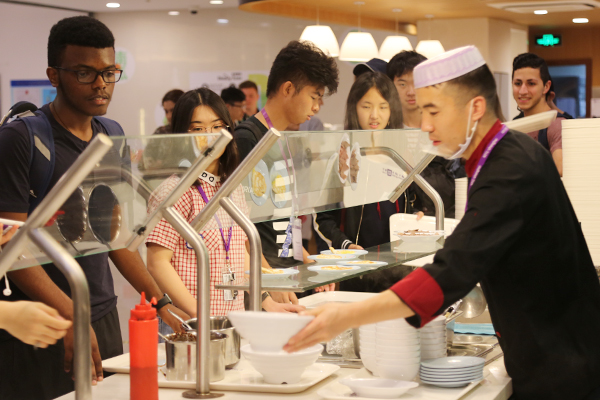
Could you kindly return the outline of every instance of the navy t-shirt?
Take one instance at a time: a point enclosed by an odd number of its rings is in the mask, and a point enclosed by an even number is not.
[[[4,212],[27,213],[29,206],[29,166],[31,146],[28,131],[24,122],[18,120],[4,126],[0,130],[0,211]],[[88,281],[90,293],[91,315],[92,321],[97,321],[111,311],[116,306],[117,298],[114,292],[114,286],[107,253],[80,257],[76,259],[82,268]],[[48,190],[49,191],[83,151],[89,143],[78,138],[60,125],[54,118],[48,104],[40,109],[48,118],[52,127],[55,146],[55,166]],[[52,264],[45,264],[43,268],[56,285],[70,297],[70,287],[64,275]],[[0,299],[9,301],[30,300],[14,283],[11,287],[13,294],[8,297],[0,296]],[[93,135],[104,131],[103,127],[96,121],[92,121]],[[3,279],[0,286],[4,286]]]

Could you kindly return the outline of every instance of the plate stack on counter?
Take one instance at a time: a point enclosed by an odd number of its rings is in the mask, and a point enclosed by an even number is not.
[[[403,319],[397,319],[364,326],[360,327],[360,355],[365,367],[375,375],[388,379],[410,381],[417,376],[421,359],[419,331],[411,326]]]
[[[563,164],[563,182],[581,225],[594,265],[600,265],[600,208],[598,208],[598,197],[600,193],[600,176],[598,172],[600,168],[600,137],[598,133],[600,129],[600,118],[586,119],[562,120]]]
[[[426,360],[440,358],[447,356],[446,319],[444,315],[439,316],[420,329],[421,337],[421,356],[422,360]]]
[[[458,356],[433,360],[429,360],[421,362],[420,379],[424,383],[441,387],[458,387],[465,386],[473,382],[479,381],[483,379],[483,370],[485,362],[484,358],[474,357],[462,357]]]
[[[455,219],[460,220],[464,215],[467,198],[468,186],[468,180],[465,176],[465,178],[461,178],[455,179]]]

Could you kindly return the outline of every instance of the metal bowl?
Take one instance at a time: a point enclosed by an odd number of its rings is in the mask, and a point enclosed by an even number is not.
[[[225,342],[225,365],[227,369],[232,369],[240,361],[240,336],[226,316],[210,316],[210,326],[211,332],[221,333],[227,335]],[[195,331],[198,325],[196,317],[186,321]]]

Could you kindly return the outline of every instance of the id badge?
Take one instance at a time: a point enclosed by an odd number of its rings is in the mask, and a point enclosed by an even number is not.
[[[293,254],[294,259],[298,261],[303,261],[303,255],[302,232],[302,222],[300,218],[296,218],[293,223],[292,232]]]
[[[224,300],[227,301],[233,301],[236,297],[234,290],[229,289],[225,289],[224,292]],[[232,274],[228,273],[224,273],[223,276],[223,284],[230,284],[233,280]]]

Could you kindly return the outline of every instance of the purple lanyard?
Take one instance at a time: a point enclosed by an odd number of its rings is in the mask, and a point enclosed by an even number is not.
[[[469,182],[468,191],[469,192],[474,184],[482,168],[487,161],[490,154],[497,144],[502,140],[509,130],[507,126],[503,125],[501,129],[493,138],[488,144],[484,150],[478,162],[477,166],[473,175]],[[465,207],[465,212],[467,211],[468,205],[468,195],[467,200]]]
[[[230,247],[232,235],[232,228],[230,225],[229,230],[229,236],[227,242],[225,239],[223,230],[221,222],[217,215],[215,214],[215,218],[219,226],[219,229],[222,237],[224,248],[226,252],[226,260],[229,260],[229,255],[228,255]],[[200,185],[198,185],[197,188],[201,196],[207,205],[209,201],[204,191]]]
[[[282,252],[279,257],[288,257],[289,251],[289,247],[292,241],[292,231],[294,215],[294,201],[292,197],[292,213],[290,217],[290,221],[286,230],[286,238],[283,244],[282,248]],[[285,163],[286,170],[289,176],[291,176],[288,165],[288,160],[280,140],[278,140],[280,151],[284,159]],[[265,108],[260,111],[267,123],[268,128],[273,128],[272,122]],[[292,170],[295,177],[295,169],[292,161],[291,164]],[[287,145],[289,150],[289,142]],[[295,179],[294,181],[294,187],[295,185]]]

